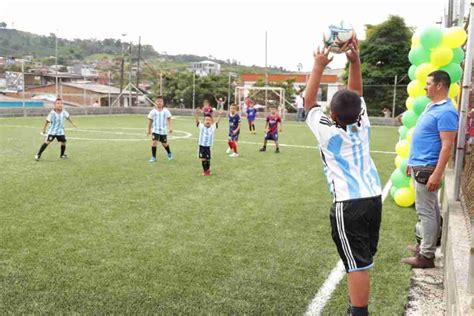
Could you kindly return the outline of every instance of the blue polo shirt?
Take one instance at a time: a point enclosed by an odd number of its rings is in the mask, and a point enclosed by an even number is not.
[[[441,143],[440,132],[452,132],[458,130],[458,126],[459,116],[457,111],[449,98],[436,103],[430,103],[426,108],[419,118],[412,136],[408,165],[413,166],[436,166],[438,161],[441,148]]]

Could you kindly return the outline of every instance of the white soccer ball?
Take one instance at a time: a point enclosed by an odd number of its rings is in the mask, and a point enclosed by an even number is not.
[[[333,53],[339,54],[343,53],[349,49],[349,48],[342,49],[346,43],[350,43],[353,39],[355,35],[354,29],[350,24],[345,21],[341,21],[341,22],[337,24],[333,24],[329,25],[328,29],[323,33],[323,40],[324,46],[329,48],[329,50]]]

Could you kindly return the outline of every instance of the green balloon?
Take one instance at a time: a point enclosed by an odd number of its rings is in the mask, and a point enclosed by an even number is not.
[[[427,96],[420,96],[414,99],[413,108],[412,110],[419,116],[424,111],[426,107],[431,101]]]
[[[411,110],[408,110],[404,112],[402,118],[403,125],[408,129],[409,129],[415,126],[418,118],[418,116],[415,112]]]
[[[445,71],[449,74],[449,75],[452,83],[458,82],[462,77],[462,69],[460,65],[456,63],[451,63],[439,69]]]
[[[401,163],[399,167],[399,170],[404,174],[406,174],[406,171],[408,163],[408,159],[404,159]]]
[[[400,171],[400,169],[396,169],[391,175],[390,179],[393,185],[397,187],[397,188],[408,187],[409,187],[410,181],[410,177],[406,176],[406,174],[405,173]]]
[[[398,131],[401,139],[406,139],[407,134],[408,132],[408,128],[402,125],[402,126],[399,127]]]
[[[426,49],[431,49],[438,46],[442,41],[443,37],[443,33],[439,28],[434,26],[430,26],[421,31],[420,36],[420,42],[422,46]]]
[[[393,200],[395,196],[395,194],[398,189],[397,187],[392,185],[390,192],[390,194],[392,198]]]
[[[464,60],[464,56],[465,56],[464,52],[461,47],[460,49],[459,47],[452,50],[453,52],[453,57],[451,62],[454,63],[460,63]]]
[[[421,46],[419,46],[411,49],[408,56],[410,63],[417,66],[423,63],[431,61],[430,60],[430,51],[425,49]]]
[[[411,80],[415,80],[416,78],[416,76],[415,75],[417,66],[415,65],[411,65],[408,71],[408,75],[410,79]]]

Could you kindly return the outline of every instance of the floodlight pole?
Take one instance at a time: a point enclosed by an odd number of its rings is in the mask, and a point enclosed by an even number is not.
[[[55,79],[55,83],[56,99],[58,96],[58,35],[57,37],[58,30],[56,30],[55,41],[55,74],[56,74]]]
[[[194,112],[195,109],[195,71],[196,70],[192,69],[193,75],[193,83],[192,100],[192,108]]]
[[[268,76],[267,59],[267,31],[265,31],[265,87],[268,87]],[[268,105],[268,92],[269,91],[265,90],[265,109]]]
[[[392,107],[392,118],[396,117],[395,116],[395,112],[396,98],[396,93],[397,85],[398,75],[395,75],[394,82],[393,96]]]

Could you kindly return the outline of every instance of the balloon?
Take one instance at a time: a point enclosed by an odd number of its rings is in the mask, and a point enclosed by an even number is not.
[[[404,140],[398,140],[400,141],[396,144],[396,148],[395,148],[397,155],[402,156],[400,157],[406,158],[409,156],[410,148],[410,144],[408,141]]]
[[[407,134],[408,130],[408,128],[402,125],[402,126],[399,127],[398,131],[401,139],[406,139]]]
[[[453,53],[452,49],[446,46],[441,46],[436,48],[432,49],[430,56],[430,60],[433,65],[437,67],[441,67],[446,65],[450,63],[453,57]]]
[[[421,31],[420,34],[420,42],[422,46],[426,49],[430,49],[436,47],[442,42],[443,38],[443,32],[437,27],[433,26],[429,26]],[[457,46],[452,47],[453,48]]]
[[[412,206],[415,202],[415,195],[414,191],[409,188],[406,187],[402,187],[397,190],[395,194],[394,199],[396,204],[402,207],[408,207]]]
[[[413,110],[417,115],[421,115],[421,114],[425,109],[425,107],[432,101],[426,96],[420,96],[416,98],[413,104]]]
[[[420,45],[420,37],[419,32],[414,32],[416,33],[413,33],[411,40],[411,47],[415,47]]]
[[[416,78],[415,74],[416,72],[417,66],[415,65],[411,65],[408,71],[408,75],[410,79],[411,80],[415,80]]]
[[[462,69],[460,65],[455,63],[451,63],[439,69],[445,71],[449,74],[449,75],[451,79],[451,84],[460,80],[462,76]]]
[[[391,197],[394,199],[395,197],[396,192],[398,189],[397,187],[392,185],[390,192]]]
[[[424,84],[417,80],[413,80],[408,84],[407,89],[409,96],[414,97],[425,95],[426,95],[426,93],[424,89]]]
[[[408,110],[411,110],[413,107],[414,102],[415,98],[410,96],[406,99],[406,103],[405,103]]]
[[[400,166],[400,165],[405,158],[402,157],[398,155],[395,158],[395,165],[398,169]]]
[[[460,91],[460,87],[458,83],[452,83],[450,86],[448,94],[450,98],[454,98],[459,95]]]
[[[408,56],[410,63],[414,65],[418,65],[423,63],[425,62],[429,62],[430,58],[430,52],[421,46],[419,46],[411,49]]]
[[[402,160],[399,167],[398,166],[399,170],[403,173],[406,173],[406,171],[408,164],[408,159],[403,159],[405,160]]]
[[[412,138],[415,128],[413,128],[415,127],[411,128],[408,130],[406,139],[410,144],[412,139]]]
[[[412,110],[408,110],[403,113],[402,119],[403,125],[410,129],[411,128],[415,126],[418,119],[418,115],[413,111]]]
[[[465,30],[461,27],[452,27],[447,29],[446,29],[443,36],[443,45],[447,46],[451,48],[455,48],[459,47],[463,45],[467,38],[467,35]]]
[[[426,82],[426,79],[429,74],[437,69],[433,64],[429,63],[421,63],[416,69],[415,76],[418,81],[423,83]]]
[[[403,188],[403,187],[407,188],[409,187],[410,177],[406,176],[406,174],[402,172],[398,169],[396,169],[391,175],[390,179],[393,185],[399,188]]]
[[[464,60],[464,56],[465,56],[464,52],[461,47],[460,49],[458,46],[458,48],[454,48],[452,51],[453,53],[453,57],[451,62],[456,63],[460,63]]]

